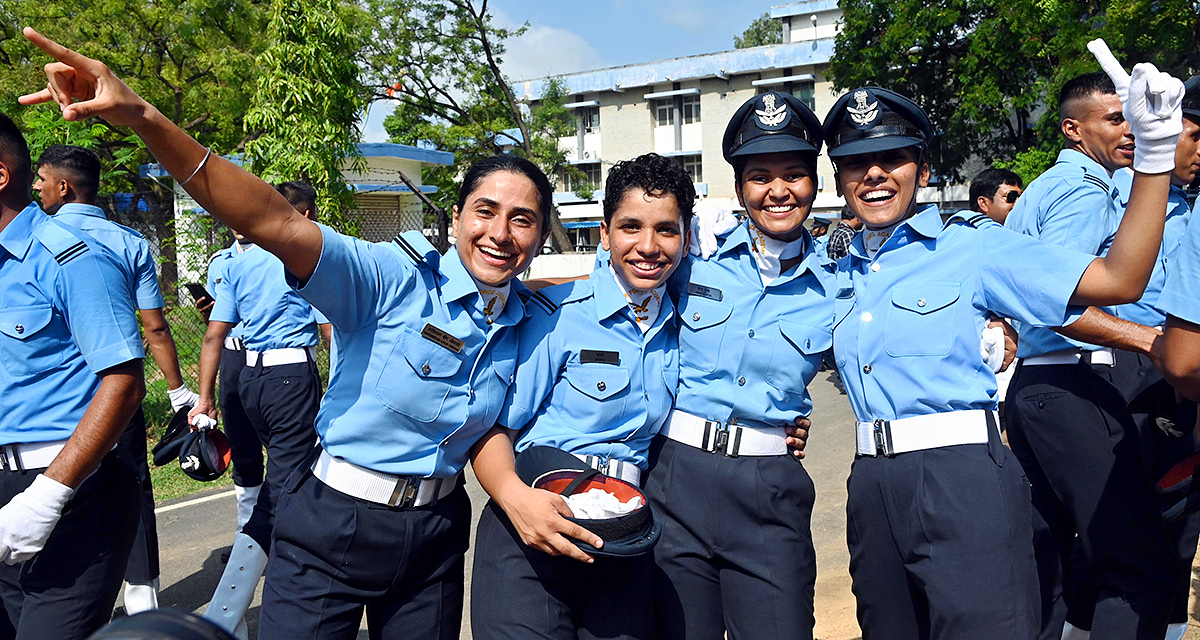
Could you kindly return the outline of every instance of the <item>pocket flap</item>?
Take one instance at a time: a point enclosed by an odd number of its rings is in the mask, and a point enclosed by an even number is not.
[[[453,376],[460,368],[462,361],[459,355],[409,329],[405,328],[402,346],[405,358],[416,374],[424,378],[445,378]]]
[[[629,385],[629,375],[626,369],[609,365],[582,365],[568,368],[564,374],[569,383],[579,391],[590,397],[600,400],[604,400],[624,390]]]
[[[831,348],[833,339],[831,329],[780,320],[779,325],[781,333],[795,348],[806,355],[812,355],[822,353]]]
[[[712,301],[695,296],[688,296],[687,301],[681,305],[678,314],[683,323],[693,330],[704,329],[725,322],[731,314],[732,308],[730,304]]]
[[[53,315],[53,308],[49,305],[32,306],[11,308],[0,311],[0,332],[18,340],[23,340],[37,333],[51,322]]]
[[[960,290],[960,285],[955,283],[925,285],[920,287],[899,289],[895,290],[892,295],[892,303],[898,307],[924,315],[951,305],[959,298]]]

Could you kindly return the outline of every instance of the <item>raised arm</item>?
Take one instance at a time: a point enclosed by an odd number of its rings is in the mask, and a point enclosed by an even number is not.
[[[61,108],[64,119],[72,122],[98,115],[113,124],[130,127],[163,166],[205,210],[280,258],[290,273],[304,280],[311,275],[320,256],[322,237],[318,226],[299,213],[269,184],[210,152],[129,88],[105,65],[60,45],[27,27],[23,33],[30,41],[56,60],[45,67],[48,83],[46,89],[19,97],[21,104],[30,105],[53,101]]]

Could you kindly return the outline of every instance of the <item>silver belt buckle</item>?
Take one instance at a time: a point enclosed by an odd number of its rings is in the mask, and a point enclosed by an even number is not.
[[[883,455],[889,457],[894,456],[894,451],[891,440],[890,427],[888,421],[878,419],[874,421],[873,431],[876,449],[876,455]]]
[[[12,444],[0,445],[0,469],[7,471],[11,471],[23,473],[25,470],[18,448],[19,444]],[[11,456],[11,464],[9,461]]]
[[[396,485],[388,502],[389,506],[402,508],[410,506],[416,499],[420,484],[420,478],[406,477],[397,481]]]
[[[712,448],[700,447],[705,451],[724,455],[733,458],[738,457],[738,451],[740,447],[740,437],[741,429],[738,425],[738,419],[734,418],[724,425],[716,421],[705,421],[705,442],[707,443],[712,432]],[[716,431],[711,431],[714,427]]]

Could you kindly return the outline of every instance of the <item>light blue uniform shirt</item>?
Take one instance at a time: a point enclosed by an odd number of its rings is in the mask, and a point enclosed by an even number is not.
[[[100,385],[99,372],[144,356],[129,280],[111,256],[90,236],[51,219],[35,204],[28,205],[0,233],[0,444],[46,442],[70,438]]]
[[[495,424],[514,374],[518,338],[515,326],[526,313],[520,297],[529,291],[515,280],[502,313],[488,326],[483,318],[477,286],[453,247],[441,257],[419,232],[407,232],[391,243],[371,243],[345,236],[321,224],[323,249],[314,273],[303,286],[288,276],[299,292],[330,319],[337,348],[329,384],[315,424],[323,446],[332,455],[384,473],[449,478],[464,469],[470,447]]]
[[[53,217],[58,221],[81,230],[90,235],[118,258],[130,277],[138,309],[160,309],[166,305],[160,290],[155,262],[148,243],[142,234],[131,228],[109,221],[101,207],[77,203],[66,203],[59,208]]]
[[[1117,192],[1106,170],[1084,153],[1064,148],[1053,166],[1029,184],[1005,222],[1006,228],[1038,238],[1046,243],[1097,256],[1107,255],[1119,224],[1120,216],[1115,199]],[[1051,329],[1032,326],[1018,326],[1019,338],[1018,357],[1025,358],[1077,347],[1094,351],[1100,347],[1062,337]],[[1113,307],[1099,307],[1105,311],[1116,316]],[[1038,272],[1030,269],[1028,278],[1036,277]]]
[[[990,312],[1036,326],[1060,326],[1077,320],[1084,307],[1068,307],[1068,301],[1094,256],[1055,246],[994,226],[976,228],[958,219],[944,225],[936,206],[929,204],[899,226],[872,260],[868,259],[860,234],[854,239],[848,256],[840,260],[835,305],[834,352],[841,377],[858,421],[890,420],[950,411],[998,408],[996,376],[980,356],[980,335]]]
[[[724,422],[736,417],[740,424],[761,427],[790,425],[797,415],[809,415],[813,406],[806,388],[818,371],[822,353],[832,346],[833,296],[836,287],[835,264],[807,237],[808,250],[799,264],[764,287],[751,248],[751,239],[747,223],[743,223],[722,240],[717,252],[707,261],[694,257],[682,266],[672,283],[677,288],[680,323],[680,384],[675,408],[702,418]]]
[[[235,244],[216,252],[210,260],[207,271],[206,289],[213,298],[215,311],[215,301],[223,296],[233,296],[226,288],[225,273],[227,262],[237,253],[237,242]],[[242,326],[240,322],[231,328],[228,337],[237,338],[242,338]]]
[[[519,452],[538,444],[578,454],[625,461],[645,469],[651,440],[670,413],[679,376],[677,329],[671,297],[664,292],[659,314],[647,332],[643,334],[611,270],[606,265],[591,274],[589,278],[544,289],[529,303],[529,316],[519,328],[520,344],[516,377],[499,418],[499,424],[520,431],[514,447]]]
[[[1193,211],[1182,239],[1174,254],[1166,280],[1158,300],[1157,306],[1162,312],[1194,324],[1200,324],[1200,265],[1200,216]]]
[[[1178,186],[1172,185],[1169,192],[1163,239],[1160,246],[1159,255],[1144,293],[1139,302],[1116,306],[1117,315],[1121,318],[1152,327],[1163,326],[1167,316],[1157,308],[1157,302],[1165,282],[1175,252],[1182,240],[1191,214],[1184,190]],[[1133,176],[1133,170],[1123,169],[1114,173],[1113,180],[1118,190],[1118,205],[1122,218],[1129,199]]]
[[[247,349],[255,351],[312,346],[318,343],[317,318],[311,304],[294,291],[286,281],[283,263],[270,252],[256,246],[231,257],[224,264],[225,271],[222,285],[217,288],[215,305],[210,314],[210,320],[242,324],[242,338]]]

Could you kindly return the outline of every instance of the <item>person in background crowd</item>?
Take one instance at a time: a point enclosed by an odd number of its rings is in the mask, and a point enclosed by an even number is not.
[[[970,211],[984,214],[988,218],[1000,225],[1004,225],[1006,219],[1019,198],[1024,187],[1022,180],[1016,173],[1006,169],[988,168],[976,175],[969,184]]]

